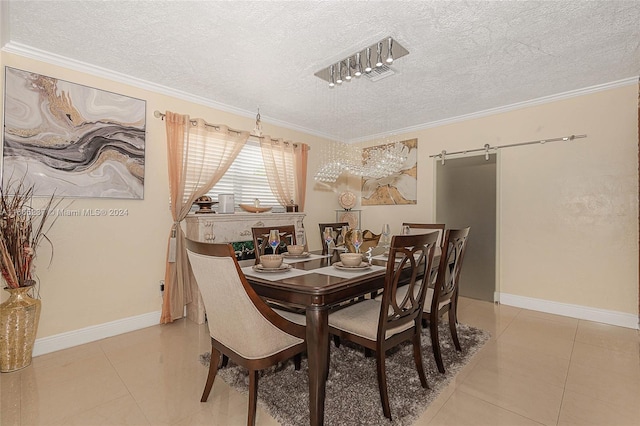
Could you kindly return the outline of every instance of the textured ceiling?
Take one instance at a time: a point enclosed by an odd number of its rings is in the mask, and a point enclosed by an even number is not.
[[[196,1],[10,1],[3,22],[9,25],[7,49],[37,50],[102,68],[190,94],[253,117],[258,106],[265,122],[287,123],[310,132],[340,140],[358,140],[371,135],[390,134],[442,120],[638,76],[640,72],[640,1],[503,1],[499,2],[413,1],[359,2],[345,1]],[[390,34],[411,52],[392,64],[398,74],[374,83],[363,77],[330,90],[326,82],[314,76],[314,72]]]

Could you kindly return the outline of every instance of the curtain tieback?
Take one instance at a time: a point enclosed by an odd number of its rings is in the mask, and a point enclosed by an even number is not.
[[[177,246],[176,242],[176,238],[178,226],[180,226],[180,222],[174,222],[171,229],[171,236],[169,241],[169,245],[168,262],[170,263],[174,263],[176,262]]]

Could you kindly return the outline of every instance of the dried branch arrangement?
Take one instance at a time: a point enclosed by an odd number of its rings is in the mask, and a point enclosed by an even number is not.
[[[55,211],[62,199],[56,199],[55,194],[42,200],[41,207],[34,207],[34,186],[25,184],[24,179],[16,180],[10,180],[4,185],[0,186],[0,270],[3,278],[9,288],[27,287],[34,284],[33,268],[37,250],[42,242],[46,241],[53,249],[53,245],[47,235],[57,218]]]

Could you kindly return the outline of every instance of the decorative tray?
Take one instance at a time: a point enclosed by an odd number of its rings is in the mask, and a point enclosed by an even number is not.
[[[240,207],[244,210],[248,212],[255,213],[260,213],[269,211],[273,208],[271,207],[255,207],[254,205],[246,204],[239,204]]]
[[[358,266],[344,266],[342,262],[338,261],[338,262],[333,263],[333,266],[338,269],[345,270],[349,270],[354,271],[367,269],[371,267],[371,264],[366,262],[360,262],[362,263]]]
[[[300,254],[291,254],[287,252],[285,252],[281,255],[285,258],[306,258],[310,257],[310,253],[308,252],[304,252]]]
[[[282,264],[280,267],[276,268],[266,268],[261,265],[263,264],[257,264],[259,265],[255,265],[251,268],[258,272],[270,273],[274,273],[287,271],[291,269],[291,265],[287,264]]]

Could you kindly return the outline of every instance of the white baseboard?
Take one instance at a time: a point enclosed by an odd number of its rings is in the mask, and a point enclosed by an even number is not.
[[[501,304],[532,310],[597,322],[618,326],[634,329],[639,329],[639,319],[637,315],[602,309],[551,301],[503,293],[499,293],[499,300]]]
[[[84,328],[47,337],[36,339],[33,351],[33,356],[37,356],[56,351],[80,345],[113,336],[160,324],[161,311],[158,311],[136,316]]]

